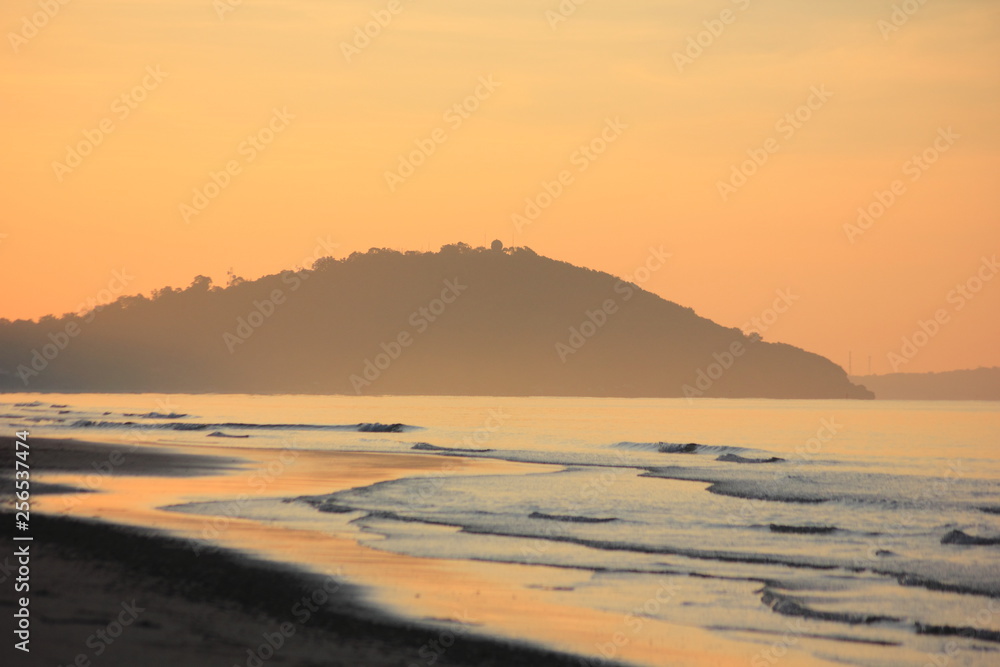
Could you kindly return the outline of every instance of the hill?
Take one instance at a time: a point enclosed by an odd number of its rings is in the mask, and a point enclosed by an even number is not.
[[[322,258],[310,270],[290,271],[252,281],[233,280],[223,289],[201,275],[186,289],[163,288],[148,296],[124,297],[90,314],[43,318],[39,321],[0,321],[0,388],[7,391],[128,392],[217,392],[359,394],[775,397],[780,398],[871,398],[870,392],[851,383],[842,368],[822,357],[785,344],[763,342],[722,326],[617,277],[539,256],[528,248],[474,248],[458,243],[433,254],[375,249],[342,259]]]
[[[878,399],[895,400],[984,400],[995,401],[1000,400],[1000,368],[993,367],[933,373],[901,373],[853,377],[852,381],[863,385],[874,392]]]

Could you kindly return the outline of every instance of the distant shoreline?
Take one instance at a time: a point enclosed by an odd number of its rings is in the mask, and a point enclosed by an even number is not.
[[[748,400],[821,402],[826,401],[847,401],[856,402],[898,400],[911,401],[1000,401],[1000,395],[984,398],[967,398],[960,396],[933,398],[881,396],[877,395],[873,398],[843,397],[784,397],[750,396],[731,397],[713,396],[696,397],[643,395],[625,396],[612,394],[604,395],[541,394],[533,395],[511,394],[443,394],[421,393],[395,393],[378,395],[366,395],[365,398],[416,398],[421,397],[444,398],[517,398],[570,399],[674,400],[679,401],[741,401]],[[260,391],[248,392],[213,391],[154,391],[62,390],[40,390],[18,391],[0,388],[0,396],[23,396],[83,395],[98,394],[115,396],[138,395],[176,395],[209,396],[216,395],[334,397],[357,399],[358,395],[349,393]],[[850,376],[853,382],[863,383],[867,379],[889,376]]]
[[[933,400],[960,401],[1000,401],[1000,368],[994,367],[931,373],[896,373],[881,375],[849,376],[850,381],[864,386],[873,391],[877,400]]]

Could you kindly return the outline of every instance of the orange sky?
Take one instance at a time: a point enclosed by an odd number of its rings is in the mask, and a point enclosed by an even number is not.
[[[642,286],[730,327],[765,313],[780,288],[801,297],[763,335],[823,354],[844,365],[853,349],[856,371],[890,372],[890,357],[942,308],[945,322],[898,371],[925,371],[1000,364],[1000,279],[984,281],[971,300],[948,292],[977,274],[994,278],[982,259],[1000,253],[1000,86],[1000,8],[994,0],[932,1],[892,22],[893,2],[590,0],[557,23],[558,0],[316,2],[237,0],[70,0],[48,18],[36,0],[9,0],[0,11],[6,44],[0,50],[3,209],[0,218],[0,317],[23,318],[66,312],[113,289],[145,293],[164,285],[185,286],[199,272],[224,283],[227,270],[252,278],[302,263],[328,238],[338,256],[375,246],[425,250],[461,240],[477,246],[496,238],[583,266],[630,275],[660,244],[674,256]],[[528,225],[511,220],[565,171],[563,192]],[[844,229],[895,183],[900,195],[863,233]],[[750,152],[764,163],[724,200],[718,186]],[[418,142],[435,149],[403,182],[385,177]],[[344,49],[373,12],[392,18],[365,47]],[[194,215],[195,191],[230,167],[229,184]],[[613,140],[592,160],[578,150],[603,134]],[[87,154],[71,169],[66,147],[80,145]],[[923,170],[910,160],[926,150],[935,161]],[[804,121],[778,122],[798,110]],[[811,89],[832,93],[822,101]]]

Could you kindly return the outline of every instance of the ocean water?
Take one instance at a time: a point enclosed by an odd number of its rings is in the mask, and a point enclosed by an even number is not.
[[[419,557],[554,566],[586,575],[563,596],[580,607],[627,615],[667,581],[667,603],[647,606],[641,613],[674,624],[705,629],[722,637],[761,644],[751,666],[774,664],[779,656],[768,652],[778,639],[818,658],[854,665],[1000,665],[1000,407],[996,403],[642,399],[121,395],[7,395],[0,402],[0,421],[7,429],[30,427],[34,435],[114,442],[127,438],[169,445],[405,453],[437,457],[444,471],[455,457],[498,459],[533,464],[526,474],[417,476],[319,496],[274,499],[241,507],[244,518],[282,519],[281,506],[352,522],[368,547]],[[208,514],[225,511],[209,502],[175,509]]]

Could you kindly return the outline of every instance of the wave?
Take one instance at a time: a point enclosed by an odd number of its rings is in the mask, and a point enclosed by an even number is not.
[[[400,423],[391,424],[371,423],[364,423],[356,425],[356,429],[360,432],[402,432],[414,428]]]
[[[5,418],[18,419],[37,424],[41,424],[46,422],[57,423],[61,423],[66,421],[66,418],[39,416],[15,415],[6,415]]]
[[[908,622],[901,618],[888,615],[824,611],[812,608],[792,596],[780,593],[769,587],[761,589],[763,603],[773,611],[784,616],[801,617],[816,620],[840,622],[852,625],[868,625],[888,623],[904,624],[920,635],[953,636],[991,642],[1000,643],[1000,632],[969,626],[958,626],[926,624],[918,621]]]
[[[753,564],[754,565],[777,565],[791,568],[824,571],[839,569],[839,565],[833,562],[810,562],[806,559],[759,553],[747,553],[712,551],[706,551],[684,548],[675,548],[586,538],[567,535],[522,533],[473,528],[461,526],[462,532],[472,534],[495,535],[533,540],[546,540],[578,545],[605,551],[627,551],[644,554],[681,556],[698,560]],[[424,523],[436,523],[440,525],[457,525],[453,523],[427,521]]]
[[[957,636],[969,639],[976,639],[980,640],[1000,643],[1000,632],[993,630],[988,630],[967,626],[960,627],[944,625],[935,625],[923,624],[919,622],[915,624],[915,629],[918,634],[925,635],[950,636]]]
[[[995,581],[985,582],[987,586],[974,586],[948,583],[910,573],[900,573],[888,570],[872,568],[871,573],[894,577],[898,584],[902,586],[923,588],[927,590],[960,594],[965,595],[984,596],[994,598],[1000,597],[1000,590],[999,592]]]
[[[941,539],[941,544],[950,544],[972,546],[995,546],[1000,545],[1000,537],[983,537],[970,535],[960,530],[952,530]]]
[[[649,467],[641,476],[708,483],[707,491],[713,494],[746,500],[799,504],[837,503],[851,507],[867,507],[889,512],[908,509],[932,510],[946,504],[954,508],[976,510],[982,502],[981,494],[992,493],[987,482],[970,478],[952,479],[936,476],[899,475],[839,470],[819,466],[807,469],[797,466],[788,468],[780,466],[715,466],[711,467],[679,466]],[[928,490],[946,484],[949,492],[945,495]]]
[[[535,541],[539,540],[576,545],[607,552],[629,552],[640,554],[679,556],[701,561],[782,567],[819,572],[843,571],[868,572],[894,580],[900,586],[923,588],[927,590],[975,596],[996,597],[1000,594],[996,582],[989,580],[960,583],[952,583],[900,570],[903,563],[891,566],[886,562],[879,566],[860,567],[842,559],[802,555],[677,547],[586,537],[565,532],[546,530],[542,533],[493,527],[473,526],[443,517],[437,518],[411,516],[388,510],[374,510],[362,507],[348,507],[326,497],[301,499],[321,511],[339,512],[362,511],[369,517],[403,522],[456,527],[464,534],[498,536]],[[611,522],[572,515],[547,515],[536,512],[529,518],[541,518],[556,517],[548,520],[587,524]],[[758,579],[763,584],[770,584],[770,580]]]
[[[530,514],[528,518],[577,523],[607,523],[619,520],[615,517],[605,518],[597,518],[569,515],[558,515],[548,514],[536,511]]]
[[[418,429],[419,427],[402,424],[363,423],[344,425],[290,424],[232,423],[202,423],[186,422],[140,423],[132,421],[118,421],[81,419],[70,424],[70,428],[115,429],[129,429],[133,428],[184,431],[219,431],[227,429],[246,430],[295,430],[318,431],[345,431],[399,433]]]
[[[190,416],[189,415],[180,413],[165,413],[150,412],[148,413],[123,413],[123,416],[135,418],[154,419],[179,419]]]
[[[813,485],[801,485],[801,490],[768,485],[764,479],[752,478],[724,478],[704,469],[682,468],[651,468],[639,476],[647,477],[702,482],[708,484],[707,491],[714,494],[742,499],[801,504],[817,504],[831,502],[839,499],[833,495],[817,494]]]
[[[437,452],[468,453],[488,453],[493,452],[496,450],[490,449],[452,448],[432,445],[428,443],[418,443],[412,446],[413,450]]]
[[[734,455],[750,453],[756,453],[757,450],[733,446],[707,445],[696,443],[686,443],[682,444],[663,442],[634,442],[627,441],[613,444],[615,448],[636,451],[649,451],[668,454],[687,454],[724,455]]]
[[[541,540],[577,545],[608,552],[630,552],[641,554],[681,556],[698,560],[765,565],[775,565],[799,569],[826,571],[839,569],[841,565],[837,560],[821,561],[812,558],[784,556],[776,554],[752,553],[695,549],[636,543],[627,541],[590,538],[576,535],[562,531],[540,533],[483,526],[471,526],[447,517],[434,518],[405,515],[393,510],[356,507],[349,510],[327,509],[331,507],[347,507],[336,500],[339,493],[332,496],[308,497],[294,499],[308,504],[320,511],[362,511],[369,517],[409,523],[455,527],[465,534],[495,536],[531,540]],[[534,511],[529,518],[576,523],[608,523],[619,520],[615,518],[604,518],[594,519],[572,515],[550,515]],[[393,484],[391,482],[384,482],[353,491],[370,491],[376,486]]]
[[[344,514],[359,511],[352,507],[321,498],[309,497],[304,498],[290,498],[283,501],[284,503],[302,502],[311,506],[319,512],[335,514]]]
[[[834,634],[797,632],[797,636],[808,639],[830,640],[834,641],[873,646],[894,647],[901,646],[902,642],[883,639],[876,639],[861,637],[856,637],[840,634]],[[786,631],[724,625],[708,625],[707,629],[723,632],[733,632],[766,635],[781,637]]]
[[[762,603],[777,613],[785,616],[800,617],[816,620],[831,621],[845,623],[851,625],[869,625],[879,623],[899,623],[902,619],[896,617],[884,615],[843,612],[832,612],[812,609],[790,595],[781,594],[766,586],[762,591]]]
[[[841,530],[834,526],[797,526],[777,524],[769,524],[770,531],[775,533],[790,534],[824,535],[833,533]]]
[[[731,462],[745,464],[761,464],[770,463],[783,462],[786,460],[780,457],[758,458],[749,458],[734,454],[725,454],[718,457],[716,460],[722,462]]]
[[[216,431],[207,435],[207,437],[225,438],[231,438],[242,439],[249,438],[249,435],[233,435],[227,434],[221,431]]]

